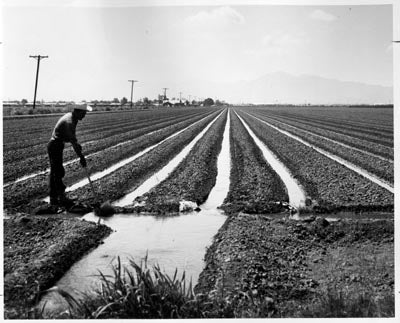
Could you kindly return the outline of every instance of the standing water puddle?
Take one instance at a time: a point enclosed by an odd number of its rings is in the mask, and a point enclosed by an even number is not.
[[[128,264],[131,258],[139,265],[148,252],[147,262],[148,266],[159,264],[162,271],[172,277],[176,268],[180,278],[184,270],[188,283],[191,279],[194,287],[204,266],[204,258],[206,247],[211,244],[213,237],[224,222],[227,217],[216,207],[222,204],[229,190],[230,162],[229,133],[230,124],[229,113],[225,128],[221,151],[218,158],[218,172],[215,184],[206,202],[201,206],[201,212],[159,217],[160,216],[117,214],[103,222],[116,231],[103,241],[104,243],[84,257],[72,267],[55,285],[78,297],[80,292],[91,292],[99,286],[99,271],[106,275],[112,274],[112,264],[116,264],[116,256],[120,257],[122,265]],[[57,311],[65,309],[66,305],[56,293],[50,293],[43,298],[39,306],[43,306],[46,301],[46,311]],[[84,216],[85,220],[94,221],[98,219],[92,212]]]

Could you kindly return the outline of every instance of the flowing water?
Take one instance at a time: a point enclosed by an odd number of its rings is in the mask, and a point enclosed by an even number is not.
[[[136,198],[144,194],[149,191],[159,183],[167,178],[169,175],[179,164],[188,154],[194,146],[204,135],[207,131],[217,119],[221,116],[223,112],[221,112],[218,116],[213,119],[198,135],[171,160],[168,164],[159,171],[154,174],[149,178],[142,184],[133,191],[122,198],[113,203],[113,205],[118,206],[126,206],[132,204]]]
[[[122,160],[108,168],[104,170],[90,175],[92,182],[108,175],[129,163],[130,163],[158,146],[166,141],[171,139],[175,137],[191,127],[196,124],[208,117],[205,117],[174,133],[166,138],[155,144],[151,146],[128,158]],[[86,177],[85,179],[81,180],[74,184],[66,188],[67,192],[73,191],[90,183]],[[112,147],[124,145],[134,140],[131,140],[126,142],[120,143]],[[50,197],[48,196],[42,200],[49,203]],[[153,133],[157,132],[158,130],[149,133],[146,135],[150,135]],[[92,155],[97,154],[96,152]],[[66,163],[67,164],[73,161]]]
[[[178,278],[185,271],[187,283],[191,280],[194,286],[197,281],[204,264],[203,260],[207,246],[211,244],[212,238],[225,221],[226,217],[217,207],[222,204],[229,190],[230,162],[229,133],[230,126],[228,117],[225,128],[221,151],[218,157],[218,173],[216,182],[206,202],[200,206],[202,210],[198,212],[159,217],[146,215],[117,214],[110,218],[103,220],[105,224],[115,230],[109,237],[105,239],[104,243],[84,257],[72,267],[56,285],[76,296],[83,292],[89,292],[99,286],[99,271],[106,275],[112,274],[112,264],[116,264],[116,257],[119,256],[123,265],[128,264],[130,259],[134,260],[138,265],[148,253],[147,264],[151,266],[157,263],[163,271],[171,277],[178,268]],[[50,293],[42,299],[40,306],[46,302],[46,311],[58,311],[65,308],[65,303],[54,293]],[[97,218],[92,212],[82,217],[88,221],[97,221]]]
[[[358,148],[344,143],[318,134],[314,132],[305,130],[303,129],[278,120],[272,119],[274,121],[285,126],[302,132],[303,133],[310,134],[310,135],[333,143],[352,150],[357,151],[362,153],[382,160],[393,164],[395,162],[392,160],[384,157],[368,151],[361,149]],[[348,135],[341,134],[341,136],[351,139],[352,137]],[[251,114],[247,113],[248,115],[258,119],[259,120],[263,120],[259,118],[258,118]],[[374,145],[378,145],[380,144],[376,144]],[[272,123],[267,123],[270,124]]]
[[[307,146],[312,148],[323,155],[339,163],[362,176],[384,188],[390,192],[394,194],[394,188],[392,184],[385,181],[379,178],[365,170],[351,163],[346,160],[320,148],[306,141],[295,135],[294,135],[287,131],[281,129],[269,123],[250,114],[247,114],[252,117],[266,124],[272,128],[291,138],[296,140]]]
[[[306,197],[303,189],[296,180],[291,174],[290,172],[282,162],[280,162],[273,152],[269,150],[267,146],[263,144],[260,140],[249,127],[245,121],[239,116],[238,116],[241,121],[255,142],[262,152],[264,157],[269,164],[273,169],[280,177],[285,185],[288,193],[289,199],[289,204],[296,208],[300,208],[305,206]]]

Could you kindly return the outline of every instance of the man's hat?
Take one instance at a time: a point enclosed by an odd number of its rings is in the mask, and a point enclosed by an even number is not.
[[[89,111],[89,112],[93,110],[93,109],[90,105],[84,104],[79,104],[81,105],[77,105],[73,108],[75,109],[87,111]]]

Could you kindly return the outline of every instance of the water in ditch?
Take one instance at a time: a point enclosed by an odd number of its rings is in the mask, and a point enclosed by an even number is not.
[[[301,186],[286,167],[275,155],[254,133],[243,119],[237,114],[237,115],[252,138],[260,149],[265,159],[269,164],[274,171],[279,175],[286,187],[288,193],[289,199],[289,204],[296,208],[300,208],[305,206],[305,202],[306,198],[304,190]]]
[[[221,112],[218,116],[213,119],[189,144],[185,147],[164,167],[159,171],[154,174],[132,192],[126,195],[122,198],[113,203],[116,206],[126,206],[131,204],[134,202],[135,198],[141,196],[149,191],[158,184],[162,181],[166,179],[169,175],[189,153],[194,146],[204,135],[207,131],[217,119],[221,116],[223,112]]]
[[[166,138],[155,144],[151,146],[128,158],[122,160],[108,168],[104,170],[95,173],[90,176],[92,181],[97,180],[105,176],[110,174],[115,171],[140,157],[166,141],[171,139],[177,136],[189,128],[207,118],[207,116],[174,133]],[[88,179],[83,179],[72,185],[65,190],[68,192],[73,191],[79,188],[89,184]],[[120,143],[112,147],[116,147],[121,145],[128,144],[131,140],[124,142]],[[42,200],[49,203],[50,197],[48,196]],[[159,130],[154,130],[146,135],[151,135]],[[74,161],[71,161],[64,164],[66,165]],[[32,177],[37,175],[29,175]],[[94,155],[98,153],[94,153]]]
[[[340,157],[335,155],[316,146],[289,132],[279,128],[267,122],[252,115],[247,113],[247,114],[256,119],[287,136],[296,140],[307,146],[312,148],[321,154],[343,165],[353,171],[384,188],[390,192],[394,194],[394,188],[392,184],[385,181],[379,178],[365,170]]]
[[[129,264],[130,258],[139,264],[147,254],[147,263],[149,267],[157,263],[165,273],[172,276],[177,268],[179,278],[184,270],[187,282],[191,280],[194,286],[204,265],[204,258],[206,247],[210,245],[213,237],[224,222],[227,217],[216,207],[222,204],[229,190],[230,160],[229,137],[229,117],[228,117],[224,133],[221,152],[218,158],[218,173],[215,185],[205,203],[200,206],[202,210],[198,212],[159,217],[146,215],[117,214],[103,222],[115,231],[109,237],[105,239],[104,243],[84,257],[72,267],[55,286],[61,288],[78,297],[83,292],[89,292],[99,287],[99,271],[106,275],[112,274],[112,264],[116,263],[116,257],[119,256],[123,265]],[[57,293],[50,293],[44,297],[39,305],[41,308],[46,302],[46,312],[65,310],[66,304]],[[83,219],[97,221],[97,217],[91,213],[86,215]]]

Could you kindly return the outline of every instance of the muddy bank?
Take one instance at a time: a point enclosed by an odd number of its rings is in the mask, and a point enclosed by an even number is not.
[[[262,215],[249,215],[239,214],[228,219],[215,237],[212,246],[208,249],[205,257],[206,265],[200,276],[196,292],[209,293],[234,299],[243,298],[244,292],[254,298],[248,302],[255,301],[268,309],[268,317],[294,317],[311,316],[318,312],[313,306],[317,306],[323,295],[333,290],[337,293],[342,292],[355,297],[363,293],[369,293],[376,299],[389,299],[389,313],[394,313],[394,229],[393,220],[364,221],[344,220],[329,222],[322,218],[313,218],[303,221],[296,221],[285,219],[270,219]],[[328,313],[319,313],[320,318]]]
[[[53,286],[56,281],[61,278],[71,265],[91,249],[100,244],[103,238],[110,234],[111,229],[104,225],[99,225],[74,218],[62,216],[32,216],[24,214],[16,214],[12,218],[4,220],[4,290],[5,318],[28,318],[29,310],[37,301],[43,291]]]

